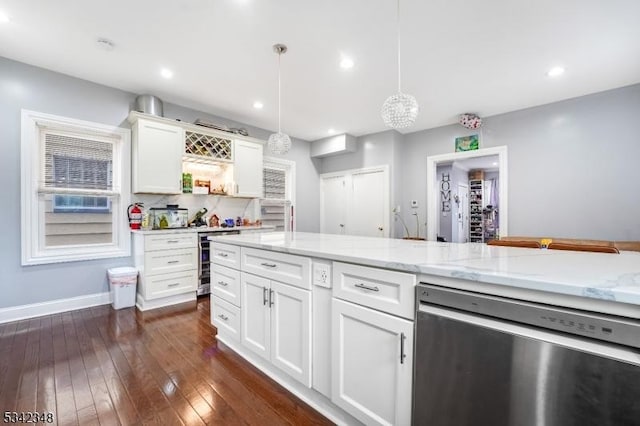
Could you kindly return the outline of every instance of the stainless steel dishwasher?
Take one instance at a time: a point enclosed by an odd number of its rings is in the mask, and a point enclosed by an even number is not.
[[[640,425],[640,321],[451,289],[421,283],[417,289],[417,308],[413,408],[413,425],[445,426],[557,426],[584,425],[613,426]]]

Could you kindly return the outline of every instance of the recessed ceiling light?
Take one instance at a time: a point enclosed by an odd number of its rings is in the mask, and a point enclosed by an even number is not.
[[[1,11],[0,12],[0,23],[6,23],[10,21],[10,17],[5,13]]]
[[[335,130],[333,128],[329,128],[331,129],[328,129],[328,134],[331,135],[335,134]]]
[[[340,64],[340,67],[344,69],[349,69],[353,68],[354,64],[354,61],[350,58],[346,57],[342,57]]]
[[[557,66],[552,68],[547,72],[547,76],[550,77],[557,77],[561,75],[565,72],[565,69],[562,67]]]
[[[257,101],[253,103],[253,107],[256,109],[262,109],[264,105],[263,104],[262,102],[258,101]]]
[[[161,71],[161,76],[165,78],[166,79],[171,79],[173,76],[173,72],[170,70],[166,68],[163,68]]]

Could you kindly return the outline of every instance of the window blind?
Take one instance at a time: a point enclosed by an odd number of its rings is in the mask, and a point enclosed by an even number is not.
[[[80,137],[59,132],[43,129],[41,135],[43,146],[44,158],[39,189],[39,193],[45,193],[112,196],[117,194],[113,185],[113,174],[114,142],[107,138],[95,137]]]
[[[284,170],[268,168],[263,168],[264,198],[270,199],[286,200],[286,173]]]

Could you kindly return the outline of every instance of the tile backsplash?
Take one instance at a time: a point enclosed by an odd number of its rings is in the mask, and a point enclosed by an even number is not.
[[[156,207],[164,207],[168,204],[178,204],[180,208],[188,208],[189,220],[203,207],[207,208],[207,212],[205,216],[209,217],[213,214],[217,214],[220,219],[232,218],[235,220],[236,217],[247,218],[252,222],[260,218],[260,208],[258,199],[235,198],[229,197],[206,195],[195,195],[191,194],[173,195],[132,194],[131,202],[142,202],[145,209]]]

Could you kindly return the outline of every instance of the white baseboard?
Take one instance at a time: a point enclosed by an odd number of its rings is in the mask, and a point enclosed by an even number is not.
[[[100,293],[63,299],[6,308],[0,308],[0,324],[3,323],[21,320],[63,312],[81,309],[111,303],[110,294],[109,292]]]
[[[136,298],[136,305],[137,309],[141,311],[145,311],[173,305],[181,303],[192,302],[197,302],[197,296],[195,291],[192,292],[165,297],[149,301],[144,300],[140,293],[137,293]]]

